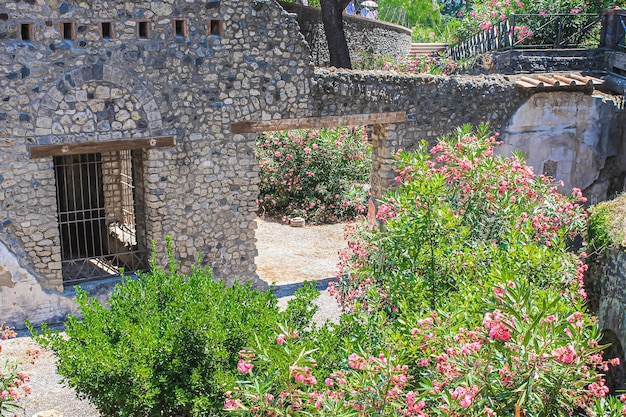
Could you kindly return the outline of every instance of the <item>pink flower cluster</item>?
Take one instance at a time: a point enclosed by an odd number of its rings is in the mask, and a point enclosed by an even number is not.
[[[0,360],[0,415],[4,415],[3,412],[9,410],[22,408],[19,403],[24,397],[29,395],[33,392],[31,386],[27,385],[30,381],[30,377],[24,372],[18,369],[18,363],[10,359]],[[12,338],[17,337],[14,329],[6,326],[5,323],[0,323],[0,352],[2,352],[2,341]],[[27,353],[33,363],[38,355],[39,349],[28,350]]]
[[[354,185],[364,183],[369,173],[371,161],[371,153],[365,130],[361,127],[345,127],[331,130],[327,129],[306,131],[272,132],[258,137],[256,153],[260,168],[260,190],[258,204],[267,214],[284,216],[285,221],[290,217],[300,216],[312,223],[334,222],[346,218],[353,218],[366,212],[367,191]]]
[[[495,310],[491,313],[486,313],[483,323],[484,327],[489,330],[489,337],[496,340],[500,340],[506,342],[510,340],[511,336],[508,326],[503,322],[504,316],[501,311]]]

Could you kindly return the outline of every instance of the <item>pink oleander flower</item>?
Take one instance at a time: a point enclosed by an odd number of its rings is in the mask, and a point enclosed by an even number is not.
[[[609,389],[606,385],[604,385],[605,380],[601,379],[599,382],[595,382],[590,384],[588,388],[592,395],[599,398],[604,397],[608,394],[610,390]]]
[[[224,403],[224,409],[237,409],[242,408],[243,405],[240,399],[233,399],[227,398]]]
[[[237,366],[237,370],[241,373],[248,373],[254,368],[253,364],[243,359],[241,359],[240,361],[239,359]]]
[[[283,334],[279,334],[276,339],[276,343],[280,345],[284,345],[286,342],[287,336]]]
[[[348,365],[353,369],[360,370],[364,369],[366,362],[366,360],[358,355],[354,353],[349,356],[348,361]]]
[[[575,349],[568,343],[566,346],[555,349],[552,353],[556,361],[566,364],[569,364],[573,362],[577,356]]]

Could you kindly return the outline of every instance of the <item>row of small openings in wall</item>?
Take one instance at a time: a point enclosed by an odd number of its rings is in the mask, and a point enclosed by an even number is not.
[[[151,33],[150,22],[144,20],[136,21],[136,35],[138,39],[150,39]],[[63,40],[75,40],[75,23],[71,21],[65,22],[61,22],[60,26],[61,36]],[[210,19],[208,23],[208,36],[223,36],[223,19]],[[100,22],[100,31],[101,39],[110,40],[115,38],[114,31],[113,22],[108,21]],[[187,23],[186,19],[176,18],[173,21],[174,36],[179,37],[187,37]],[[20,23],[20,36],[22,41],[33,41],[33,23],[28,22],[26,23]]]

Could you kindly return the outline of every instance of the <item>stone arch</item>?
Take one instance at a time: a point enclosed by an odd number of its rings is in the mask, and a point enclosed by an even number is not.
[[[603,329],[601,333],[602,335],[600,343],[602,345],[609,345],[603,352],[603,360],[609,360],[615,358],[619,358],[620,362],[620,366],[610,366],[608,371],[605,376],[606,384],[610,389],[611,394],[616,394],[618,390],[623,391],[626,387],[626,363],[623,348],[619,338],[613,330],[607,329]]]
[[[41,100],[36,122],[36,136],[110,133],[112,140],[130,136],[137,137],[157,136],[164,127],[159,107],[151,91],[139,80],[124,70],[107,65],[99,65],[83,66],[72,70],[56,80]],[[114,119],[121,119],[122,123],[130,119],[134,123],[127,123],[116,129],[102,129],[98,132],[97,125],[107,114]],[[57,125],[59,119],[70,114],[74,115],[73,120]],[[143,116],[143,118],[131,117],[126,118],[126,114],[129,110]],[[72,106],[80,103],[78,114]],[[107,102],[108,106],[102,106],[98,100]],[[94,91],[90,92],[80,89],[86,87]],[[132,101],[132,106],[125,105],[127,101]],[[120,108],[119,102],[123,102],[125,107]],[[64,129],[70,125],[74,128]]]

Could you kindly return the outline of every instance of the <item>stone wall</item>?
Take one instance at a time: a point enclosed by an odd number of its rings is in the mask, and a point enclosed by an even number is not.
[[[412,43],[411,30],[402,26],[358,16],[344,15],[344,28],[350,51],[351,60],[355,62],[361,59],[361,51],[366,51],[373,54],[387,55],[392,57],[407,56]],[[320,9],[300,5],[293,3],[281,2],[282,6],[291,13],[295,13],[302,32],[311,49],[311,57],[316,66],[327,67],[330,62],[330,58],[323,26]]]
[[[602,201],[612,197],[623,189],[626,163],[622,149],[624,134],[624,114],[617,98],[606,94],[577,91],[538,92],[534,90],[517,87],[514,79],[501,75],[459,76],[404,76],[387,72],[364,72],[344,70],[333,71],[318,69],[313,92],[321,115],[366,113],[382,111],[406,111],[407,123],[388,126],[386,133],[373,135],[373,171],[371,181],[374,196],[380,196],[394,184],[393,152],[399,149],[415,149],[423,138],[432,145],[438,137],[452,133],[455,128],[467,123],[474,125],[488,123],[504,144],[498,151],[507,155],[516,150],[523,152],[537,173],[543,173],[548,165],[556,167],[554,172],[547,171],[564,182],[563,191],[568,192],[573,187],[581,188],[596,201]]]
[[[132,140],[168,136],[176,138],[174,147],[140,150],[142,165],[137,186],[139,204],[145,201],[145,239],[156,241],[158,253],[162,254],[165,237],[171,235],[184,272],[200,257],[201,264],[212,266],[216,276],[227,280],[256,280],[254,260],[256,253],[254,237],[258,168],[253,152],[255,135],[230,135],[230,122],[311,115],[310,82],[312,75],[308,48],[293,17],[273,2],[257,8],[248,0],[197,1],[167,0],[157,2],[108,0],[86,3],[79,1],[36,0],[26,2],[0,1],[0,152],[0,241],[3,250],[0,260],[0,320],[19,325],[24,318],[36,321],[62,316],[69,308],[65,300],[62,272],[61,240],[57,212],[57,189],[53,157],[29,158],[29,151],[38,146]],[[103,175],[113,181],[118,174],[104,155]],[[117,189],[109,184],[104,193],[109,202],[119,201]],[[101,39],[102,22],[111,22],[113,38]],[[148,22],[148,39],[139,39],[139,22]],[[69,30],[74,39],[62,39],[63,23],[71,23]],[[184,19],[183,32],[176,36],[174,19]],[[16,296],[16,289],[42,297]],[[118,213],[107,213],[107,223],[120,217]]]
[[[626,380],[626,358],[624,354],[624,346],[626,346],[626,285],[626,252],[620,246],[607,249],[603,257],[592,264],[585,282],[589,297],[589,307],[598,319],[598,325],[603,334],[602,344],[612,344],[605,352],[612,357],[619,357],[621,361],[621,366],[611,368],[607,376],[607,384],[615,393],[614,389],[622,389]]]
[[[527,50],[519,49],[499,52],[489,52],[478,56],[465,65],[464,72],[475,75],[482,74],[511,74],[562,71],[588,71],[600,73],[605,70],[605,55],[607,51],[603,49],[535,50]]]
[[[523,152],[529,164],[534,167],[536,173],[546,173],[564,182],[561,191],[568,193],[574,187],[580,188],[593,203],[613,198],[618,193],[623,192],[626,169],[626,161],[623,150],[625,118],[618,98],[601,93],[587,94],[580,92],[554,91],[535,94],[513,114],[502,134],[505,145],[498,148],[498,152],[508,155],[515,150]]]
[[[467,123],[474,124],[489,123],[495,131],[500,131],[512,115],[533,93],[529,90],[517,88],[514,82],[502,76],[456,76],[450,77],[425,75],[407,76],[386,72],[364,72],[345,70],[332,71],[317,69],[313,92],[321,115],[369,113],[373,112],[404,111],[407,115],[407,122],[387,126],[387,131],[374,135],[373,154],[373,171],[371,180],[373,196],[380,196],[394,183],[393,152],[399,149],[414,150],[423,139],[432,145],[437,137],[451,133],[457,127]]]

